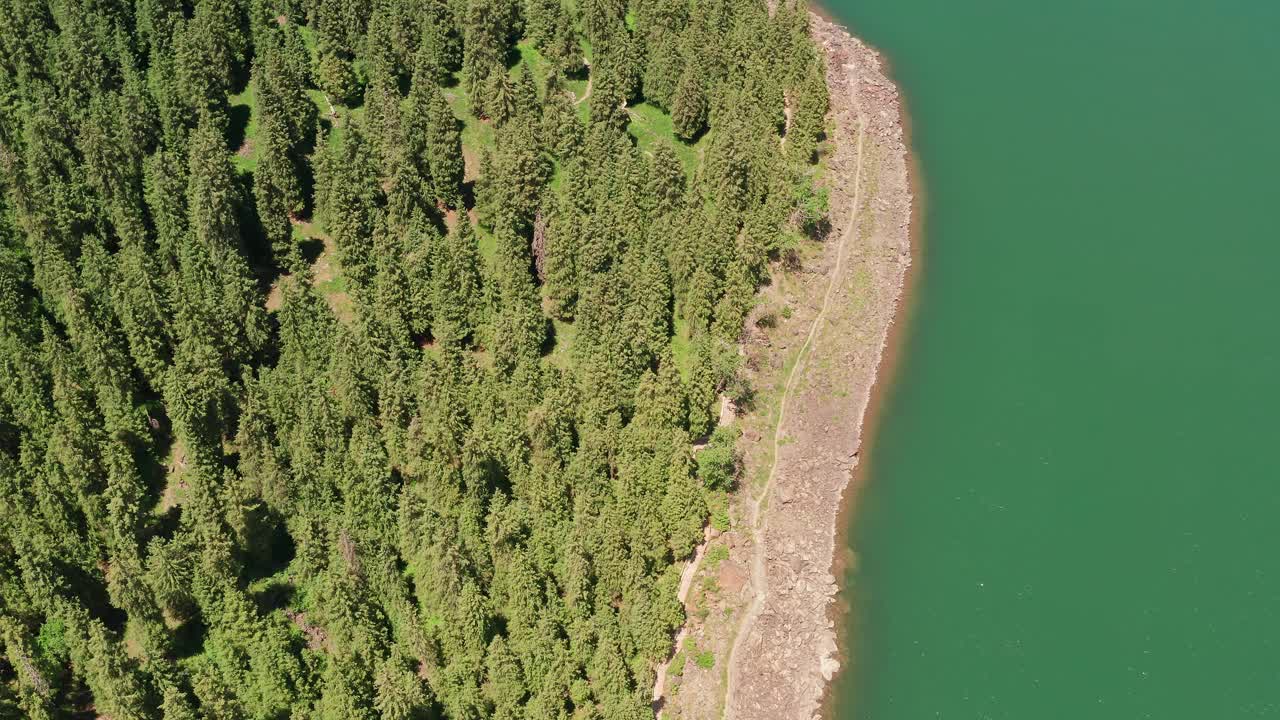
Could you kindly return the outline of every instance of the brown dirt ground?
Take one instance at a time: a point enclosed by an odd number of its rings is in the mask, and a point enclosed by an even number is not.
[[[352,300],[348,292],[334,288],[332,284],[339,276],[336,251],[332,238],[320,231],[313,222],[292,219],[291,222],[300,229],[305,238],[322,241],[323,249],[312,265],[312,273],[313,285],[318,288],[338,320],[344,323],[350,323],[353,317]],[[292,281],[292,275],[284,274],[277,279],[268,292],[265,301],[265,307],[270,313],[279,310],[283,302],[283,284]]]
[[[831,608],[837,588],[831,571],[841,500],[857,463],[863,419],[911,258],[909,238],[912,199],[899,99],[877,53],[836,25],[814,15],[811,33],[826,55],[832,109],[827,163],[833,227],[825,242],[804,248],[799,271],[775,270],[772,284],[763,289],[754,318],[775,320],[751,324],[743,347],[756,396],[754,407],[740,417],[745,470],[741,489],[729,500],[730,530],[713,534],[686,598],[687,623],[680,654],[664,671],[663,694],[654,704],[666,718],[817,718],[827,681],[839,666]]]

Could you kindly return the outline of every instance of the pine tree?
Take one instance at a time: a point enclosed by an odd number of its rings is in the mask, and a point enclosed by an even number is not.
[[[187,194],[190,227],[198,240],[209,247],[239,246],[240,240],[236,206],[237,199],[232,167],[226,153],[224,139],[225,118],[205,112],[201,115],[200,124],[190,139]]]
[[[335,151],[330,169],[333,174],[325,180],[326,198],[325,217],[334,241],[343,270],[358,288],[367,286],[374,272],[372,238],[379,210],[383,200],[372,157],[360,126],[352,125],[347,130]]]
[[[292,24],[279,28],[273,20],[272,29],[265,33],[263,46],[257,49],[258,55],[253,66],[253,76],[256,110],[264,118],[272,118],[278,123],[286,138],[288,155],[296,160],[313,141],[318,110],[306,93],[310,72],[310,60],[299,31]]]
[[[435,310],[432,334],[439,341],[456,343],[465,339],[475,330],[481,291],[480,280],[476,270],[479,265],[474,234],[469,220],[465,214],[459,217],[454,228],[441,242],[431,270],[432,294],[432,306]]]
[[[501,71],[495,71],[489,74],[486,84],[484,111],[487,116],[492,119],[497,126],[501,126],[505,124],[516,115],[518,107],[515,88],[508,75]]]
[[[495,111],[492,105],[494,88],[501,84],[505,71],[504,61],[510,32],[518,31],[517,16],[514,4],[508,0],[468,0],[465,13],[462,69],[472,113],[478,117],[492,116]]]
[[[560,85],[557,75],[553,74],[548,77],[544,93],[545,100],[542,105],[542,117],[539,135],[540,142],[549,152],[562,159],[570,156],[578,149],[584,132],[573,102]]]
[[[454,115],[437,87],[426,88],[427,130],[425,141],[425,149],[437,198],[451,208],[460,207],[464,168],[461,140],[461,124]]]
[[[376,689],[375,707],[382,720],[413,720],[421,716],[427,706],[428,697],[420,679],[398,659],[392,658],[380,663],[374,677],[374,685]]]
[[[686,189],[686,175],[682,163],[671,146],[665,143],[654,146],[651,160],[649,196],[653,203],[653,210],[660,215],[666,215],[674,212],[680,208]]]
[[[511,373],[519,363],[536,363],[545,337],[545,319],[541,312],[540,301],[532,274],[528,248],[523,239],[507,227],[500,227],[497,231],[498,256],[496,274],[498,308],[502,311],[496,315],[493,331],[495,367],[505,373]]]
[[[319,57],[316,73],[317,83],[331,103],[344,105],[352,103],[360,91],[359,82],[351,60],[333,52],[323,52]]]
[[[539,202],[543,186],[550,180],[552,168],[542,152],[533,129],[528,123],[519,122],[500,128],[497,134],[497,151],[477,191],[477,205],[483,221],[493,227],[508,226],[520,233],[530,230]]]
[[[799,86],[794,92],[795,102],[795,112],[787,136],[791,156],[800,162],[807,163],[811,161],[817,143],[825,129],[825,118],[828,108],[828,96],[824,65],[820,58],[815,58],[807,67],[801,78]]]
[[[288,152],[287,140],[284,130],[276,119],[269,115],[264,117],[259,132],[259,156],[254,176],[254,196],[259,220],[272,247],[277,263],[285,267],[295,267],[300,261],[292,235],[291,219],[303,210],[303,201],[296,170]]]
[[[699,135],[705,127],[707,116],[707,103],[703,86],[695,69],[687,68],[679,80],[671,101],[671,109],[673,124],[676,134],[682,139],[688,141]]]

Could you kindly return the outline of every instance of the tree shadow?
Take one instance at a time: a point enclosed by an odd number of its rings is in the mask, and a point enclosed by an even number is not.
[[[230,86],[231,94],[238,94],[242,92],[247,88],[252,76],[251,71],[253,59],[252,49],[250,47],[250,52],[248,57],[244,58],[243,62],[233,62],[230,75]],[[248,29],[241,26],[240,30],[244,31]]]
[[[242,249],[257,278],[260,292],[266,293],[282,272],[281,268],[277,267],[271,245],[258,213],[254,197],[255,174],[251,173],[241,173],[236,176],[239,194],[239,201],[237,205],[237,218],[239,222]]]
[[[293,583],[285,581],[273,581],[260,590],[253,593],[253,599],[261,614],[266,615],[276,610],[283,609],[289,606],[296,594],[297,588]]]
[[[155,516],[151,523],[146,527],[140,535],[140,540],[144,544],[153,538],[158,537],[171,540],[177,533],[181,525],[182,510],[180,505],[175,504],[162,514]]]
[[[208,627],[201,615],[197,613],[185,621],[171,632],[172,646],[175,658],[179,660],[192,657],[202,652]]]
[[[811,223],[805,224],[804,229],[806,236],[813,240],[820,242],[824,242],[830,234],[832,227],[829,213]]]
[[[323,241],[317,238],[307,238],[299,241],[299,250],[304,261],[308,264],[314,264],[324,249],[324,245]]]
[[[458,208],[460,216],[467,210],[474,209],[476,200],[475,195],[475,180],[469,180],[462,183],[460,194],[462,207]]]
[[[522,57],[520,52],[515,44],[511,44],[506,47],[506,52],[504,56],[504,66],[508,71],[514,68],[520,64]]]
[[[158,503],[167,483],[168,470],[161,458],[168,454],[173,444],[172,438],[168,435],[163,416],[156,418],[150,414],[157,411],[148,406],[147,411],[152,430],[159,435],[155,444],[130,443],[135,467],[143,484],[142,507],[151,507]]]
[[[299,216],[310,219],[314,217],[315,209],[315,189],[316,181],[312,164],[305,159],[313,150],[305,150],[299,158],[295,159],[293,163],[303,201],[303,207]],[[313,147],[315,143],[314,135],[308,143]]]
[[[60,575],[67,581],[67,585],[79,600],[78,604],[86,610],[92,617],[101,621],[110,630],[117,633],[123,632],[128,618],[127,613],[111,604],[105,585],[101,578],[92,576],[81,567],[55,556],[50,561],[56,573]],[[108,568],[103,566],[103,576]]]
[[[550,318],[543,318],[545,324],[544,331],[544,339],[540,347],[540,356],[547,357],[555,350],[557,343],[557,337],[556,328]]]
[[[697,144],[710,130],[709,124],[704,123],[698,131],[691,138],[686,139],[676,134],[674,136],[677,141],[687,146],[691,146]]]
[[[227,148],[229,152],[236,152],[244,145],[247,135],[247,130],[251,117],[251,108],[247,105],[230,105],[227,110]]]
[[[261,504],[250,513],[250,524],[253,529],[246,553],[242,580],[249,584],[275,575],[286,568],[294,558],[296,551],[296,543],[287,529],[282,514]]]

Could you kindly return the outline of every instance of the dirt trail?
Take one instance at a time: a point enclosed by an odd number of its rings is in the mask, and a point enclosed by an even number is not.
[[[584,58],[583,61],[588,70],[587,81],[583,95],[575,100],[573,104],[577,105],[589,99],[592,91],[592,83],[593,77],[591,71],[591,63]]]
[[[686,566],[682,572],[677,598],[682,605],[686,603],[692,583],[700,567],[711,538],[710,528],[706,527],[703,540],[696,548],[694,557]],[[652,701],[656,704],[662,699],[666,691],[666,682],[667,670],[673,658],[682,651],[686,639],[688,635],[688,626],[682,626],[676,636],[673,650],[670,657],[662,662],[656,669],[656,678],[652,697]],[[662,709],[659,705],[656,710],[657,717],[662,718]]]
[[[750,500],[750,530],[753,536],[750,583],[753,588],[752,600],[735,638],[728,657],[729,672],[725,691],[726,699],[726,717],[733,719],[735,705],[732,701],[735,684],[740,671],[735,659],[761,610],[768,591],[768,575],[765,567],[766,543],[761,520],[761,507],[773,486],[779,465],[780,447],[785,430],[786,408],[797,379],[805,366],[808,352],[828,313],[841,271],[847,244],[856,233],[856,216],[861,203],[863,155],[865,121],[860,117],[854,183],[855,190],[847,227],[840,237],[834,268],[831,272],[820,310],[814,319],[786,382],[779,404],[779,414],[773,437],[773,461],[764,488]]]

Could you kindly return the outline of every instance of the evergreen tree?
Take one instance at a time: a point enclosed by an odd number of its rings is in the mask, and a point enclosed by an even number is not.
[[[428,159],[437,197],[450,207],[460,207],[460,189],[463,183],[464,163],[462,151],[460,123],[446,104],[439,90],[428,95],[428,116],[429,128],[427,138]]]
[[[288,153],[287,140],[283,129],[275,119],[268,116],[264,120],[259,133],[259,157],[254,176],[254,196],[259,220],[272,246],[274,255],[282,266],[292,267],[300,261],[296,256],[297,250],[292,240],[292,219],[303,210],[302,193],[293,163]]]
[[[331,168],[333,174],[325,179],[327,204],[325,208],[325,216],[344,271],[360,288],[368,285],[374,272],[372,236],[383,199],[372,157],[360,127],[352,125],[335,148]]]
[[[421,717],[427,707],[428,697],[420,679],[401,662],[395,659],[389,659],[379,664],[374,680],[376,692],[375,707],[381,720],[412,720]]]
[[[707,102],[703,86],[696,69],[686,68],[677,85],[671,100],[671,109],[673,124],[676,134],[683,140],[691,140],[701,133],[705,126],[707,118]]]
[[[480,281],[477,271],[478,261],[475,237],[469,219],[464,215],[458,219],[454,229],[439,243],[439,250],[431,269],[432,289],[432,305],[435,309],[432,333],[438,341],[457,342],[465,339],[475,330],[480,309]]]

